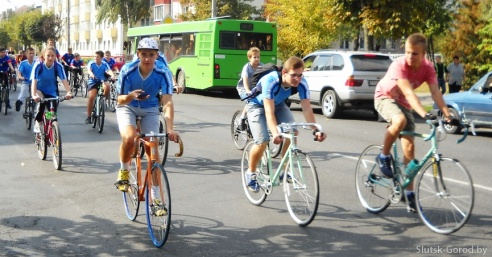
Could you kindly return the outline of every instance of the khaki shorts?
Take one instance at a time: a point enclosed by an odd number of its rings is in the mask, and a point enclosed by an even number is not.
[[[407,109],[399,104],[393,99],[389,98],[382,98],[380,99],[375,99],[374,105],[377,111],[387,122],[391,123],[392,117],[399,114],[403,114],[407,121],[406,125],[403,130],[413,132],[415,131],[415,124],[414,117],[412,111]]]

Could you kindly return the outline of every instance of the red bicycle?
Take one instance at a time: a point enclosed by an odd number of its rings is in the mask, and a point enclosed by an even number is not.
[[[35,142],[38,152],[38,156],[41,160],[45,160],[47,155],[47,147],[52,145],[53,149],[53,161],[54,165],[57,170],[61,170],[62,162],[62,143],[59,125],[57,119],[57,114],[55,111],[55,105],[62,101],[67,100],[63,97],[58,97],[54,98],[46,98],[42,99],[40,103],[47,103],[46,107],[43,114],[43,120],[41,126],[41,132],[35,134]]]

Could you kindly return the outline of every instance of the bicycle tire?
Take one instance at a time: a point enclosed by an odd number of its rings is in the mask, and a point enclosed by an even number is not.
[[[288,176],[284,174],[283,178],[285,202],[290,215],[297,224],[301,226],[307,226],[313,221],[317,213],[319,202],[319,182],[316,168],[311,158],[305,153],[300,150],[294,150],[292,153],[293,170],[289,171],[291,166],[287,166],[287,174],[290,174],[292,182],[289,184],[287,180]]]
[[[166,162],[167,158],[169,142],[169,138],[167,136],[165,137],[159,137],[158,140],[159,140],[158,144],[159,160],[161,160],[161,165],[164,166]],[[159,133],[167,133],[166,121],[162,114],[159,117]]]
[[[148,229],[151,240],[155,246],[159,248],[164,245],[169,235],[171,219],[171,195],[168,178],[164,169],[159,163],[153,165],[151,172],[151,178],[147,181],[146,200],[146,213]],[[167,211],[164,215],[160,216],[156,215],[154,211],[156,209],[152,205],[157,196],[151,194],[151,191],[154,184],[159,184],[155,189],[158,194],[158,198]]]
[[[34,109],[33,105],[31,101],[31,97],[26,97],[25,102],[25,111],[23,115],[26,123],[26,129],[29,130],[31,129],[33,120],[33,109]]]
[[[234,142],[235,146],[238,150],[243,150],[250,139],[251,137],[249,132],[249,128],[243,130],[240,128],[241,124],[241,115],[242,111],[237,110],[234,114],[232,118],[231,125],[231,135]]]
[[[355,174],[355,183],[358,197],[360,202],[367,211],[371,213],[379,213],[384,211],[390,204],[391,187],[392,181],[379,176],[379,168],[375,160],[375,159],[382,150],[382,146],[378,145],[370,145],[361,154],[357,162]]]
[[[8,111],[9,95],[9,90],[5,90],[4,93],[3,98],[4,96],[3,101],[5,105],[4,111],[4,115],[7,115]]]
[[[92,128],[95,128],[97,125],[98,116],[97,109],[97,105],[99,101],[98,102],[98,98],[96,95],[96,98],[94,100],[93,111],[92,109],[91,116],[91,120]]]
[[[99,109],[97,121],[98,132],[101,133],[102,133],[104,127],[105,117],[105,99],[106,98],[102,97],[100,98],[99,99]]]
[[[249,201],[254,205],[258,206],[262,204],[266,199],[267,195],[263,187],[257,192],[253,192],[248,189],[248,183],[246,180],[246,173],[248,169],[249,165],[249,156],[251,148],[256,144],[252,141],[245,146],[243,152],[241,164],[241,170],[242,186],[244,190],[246,196]],[[265,180],[266,174],[269,178],[269,168],[268,168],[266,155],[265,153],[259,162],[256,170],[257,180],[260,185],[265,186],[266,181]]]
[[[62,142],[60,130],[59,125],[57,121],[52,121],[51,128],[51,146],[53,149],[53,162],[54,166],[57,170],[61,170],[62,166]]]
[[[47,148],[46,137],[44,133],[36,133],[35,136],[35,140],[37,148],[38,155],[39,159],[44,160],[46,159],[47,153]],[[42,123],[40,126],[41,131],[45,130],[44,129]]]
[[[138,215],[139,208],[140,202],[138,194],[139,186],[138,187],[137,172],[136,160],[137,159],[133,158],[129,170],[129,178],[128,191],[123,193],[123,199],[125,211],[128,218],[132,221],[134,221]]]
[[[4,89],[2,85],[2,88],[0,90],[0,112],[2,112],[3,107],[2,107],[4,103],[3,98],[4,93]]]
[[[115,112],[116,110],[116,104],[117,96],[115,86],[112,84],[110,88],[110,93],[108,101],[108,110],[111,112]]]
[[[433,231],[440,234],[449,234],[454,232],[463,227],[470,217],[474,203],[474,192],[472,179],[466,167],[456,159],[441,157],[435,170],[433,161],[429,162],[421,169],[416,181],[416,204],[419,215],[423,222]]]
[[[76,97],[78,93],[80,86],[78,84],[78,80],[74,77],[70,82],[71,91],[74,97]]]
[[[81,93],[84,98],[86,98],[88,94],[88,88],[87,81],[83,76],[80,83]]]

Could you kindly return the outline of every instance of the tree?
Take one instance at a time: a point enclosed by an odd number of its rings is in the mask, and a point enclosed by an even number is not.
[[[478,30],[478,32],[481,42],[478,46],[478,50],[482,52],[486,56],[489,58],[492,55],[492,0],[483,0],[479,7],[479,11],[482,15],[482,19],[484,23],[484,27]],[[492,70],[492,62],[490,60],[480,64],[477,68],[481,73],[484,73]]]
[[[299,56],[303,56],[315,50],[329,46],[337,37],[335,33],[336,29],[327,29],[327,19],[325,19],[325,13],[330,5],[331,0],[309,1],[270,0],[265,5],[265,15],[271,21],[277,23],[278,31],[278,57],[285,60],[293,55]]]
[[[241,1],[235,0],[217,0],[217,17],[226,16],[230,16],[232,19],[249,20],[253,19],[253,17],[259,17],[259,11],[255,7],[250,4],[245,2],[251,2],[254,0],[245,0]],[[194,12],[188,12],[180,15],[180,17],[183,21],[198,20],[204,20],[212,17],[212,0],[184,0],[181,4],[189,4],[194,10]]]
[[[150,14],[150,0],[96,0],[96,5],[98,10],[96,18],[97,22],[100,23],[106,20],[110,22],[115,23],[120,17],[125,30],[130,27],[144,17],[148,17]]]

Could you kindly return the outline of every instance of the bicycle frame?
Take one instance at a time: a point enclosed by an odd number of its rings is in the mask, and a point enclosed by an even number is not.
[[[44,130],[46,142],[50,143],[48,144],[49,146],[53,145],[54,141],[51,126],[52,128],[52,122],[57,120],[57,116],[54,107],[54,101],[58,101],[58,98],[51,98],[44,101],[49,102],[49,106],[48,111],[45,106],[45,109],[43,117]]]

